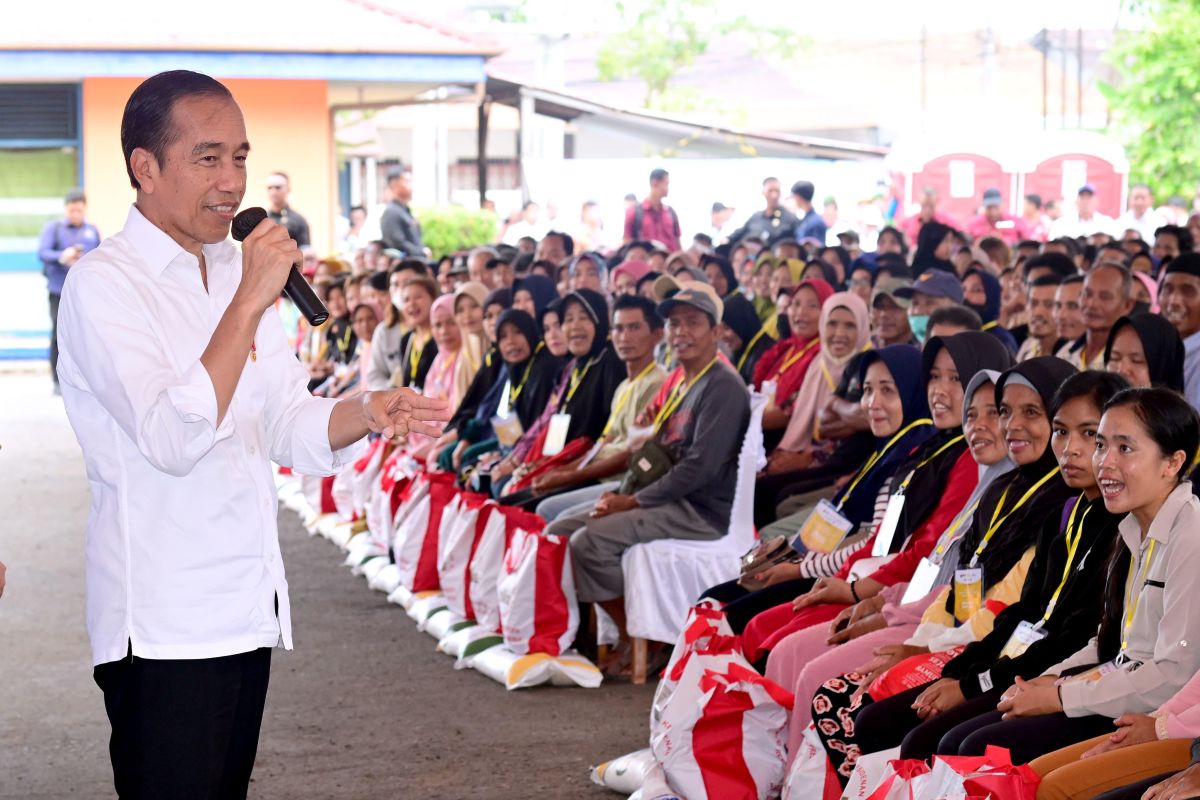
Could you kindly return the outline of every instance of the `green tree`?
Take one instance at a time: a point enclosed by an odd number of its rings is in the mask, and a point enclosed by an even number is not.
[[[1190,198],[1200,180],[1200,47],[1200,0],[1134,0],[1127,8],[1146,23],[1141,30],[1122,32],[1108,56],[1117,76],[1113,83],[1100,86],[1111,107],[1131,163],[1131,179],[1149,184],[1162,201],[1172,194]]]
[[[422,238],[425,245],[429,247],[435,259],[480,245],[495,241],[498,227],[497,218],[491,211],[469,209],[459,206],[432,206],[416,210],[422,227]]]
[[[702,104],[700,93],[671,85],[675,76],[694,65],[696,59],[705,54],[714,38],[741,33],[751,37],[756,54],[789,57],[803,44],[801,38],[786,28],[759,25],[744,15],[730,15],[730,4],[714,0],[618,0],[615,6],[621,18],[623,30],[606,37],[597,54],[597,69],[602,80],[637,78],[645,84],[644,107],[667,111],[693,109]]]

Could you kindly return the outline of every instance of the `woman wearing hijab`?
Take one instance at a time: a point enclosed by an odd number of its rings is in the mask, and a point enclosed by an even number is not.
[[[723,326],[722,339],[730,351],[730,359],[738,373],[747,384],[752,383],[755,369],[760,359],[776,342],[763,328],[752,303],[739,293],[725,297],[722,320]]]
[[[649,264],[643,261],[633,260],[628,260],[623,262],[610,272],[610,284],[613,296],[637,294],[641,279],[651,272],[651,268]]]
[[[568,265],[568,287],[571,291],[582,289],[588,290],[602,295],[607,291],[608,283],[607,263],[604,258],[595,253],[583,253],[573,258]]]
[[[939,222],[931,220],[921,226],[917,241],[917,245],[912,264],[912,272],[917,275],[928,269],[936,269],[957,274],[950,257],[952,248],[954,229]]]
[[[1107,371],[1122,375],[1132,386],[1146,388],[1157,386],[1183,393],[1184,389],[1184,365],[1185,349],[1175,326],[1159,315],[1143,313],[1120,318],[1112,327],[1106,344],[1105,363]]]
[[[1015,467],[1009,459],[993,391],[1000,371],[983,369],[966,386],[963,403],[963,429],[968,449],[978,471],[978,481],[960,513],[944,528],[930,554],[906,587],[896,586],[843,612],[827,626],[813,626],[782,639],[772,651],[767,664],[767,676],[802,699],[794,705],[789,725],[789,753],[796,753],[812,716],[810,699],[827,679],[855,670],[872,659],[879,648],[900,645],[916,631],[921,615],[942,586],[949,584],[958,565],[960,542],[969,529],[974,508],[994,481]],[[853,614],[857,621],[842,627],[842,618]]]
[[[740,290],[736,275],[732,266],[728,259],[715,254],[703,254],[700,259],[700,268],[705,275],[708,282],[722,299],[726,300],[735,294],[740,294]]]
[[[798,391],[783,439],[768,460],[766,475],[778,475],[819,465],[822,456],[832,452],[833,442],[820,442],[818,416],[838,386],[847,363],[870,342],[870,321],[867,306],[858,295],[847,292],[832,294],[822,306],[820,322],[821,345],[815,366],[808,371]]]
[[[981,369],[1008,367],[1012,359],[1003,346],[984,334],[969,332],[956,336],[932,339],[921,354],[921,374],[926,402],[936,433],[909,455],[878,495],[884,506],[892,502],[892,496],[903,496],[900,514],[891,530],[879,527],[850,554],[834,577],[820,579],[805,596],[757,617],[747,627],[743,644],[752,659],[771,649],[786,636],[837,616],[843,609],[881,594],[888,587],[909,581],[919,562],[929,554],[942,531],[963,509],[978,479],[976,465],[967,449],[962,429],[964,375],[972,375]],[[863,559],[876,555],[896,554],[878,566]],[[866,577],[850,581],[851,570]],[[879,409],[868,406],[868,412],[877,415]],[[756,642],[760,651],[750,652]],[[885,537],[878,545],[875,537]]]
[[[1066,501],[1077,494],[1062,479],[1057,457],[1051,445],[1052,431],[1050,412],[1055,391],[1076,371],[1069,363],[1053,357],[1039,357],[1017,365],[999,376],[995,391],[1010,458],[1017,468],[990,485],[974,511],[970,529],[960,543],[958,565],[952,583],[934,594],[915,632],[902,645],[881,647],[874,658],[860,669],[826,682],[815,696],[812,706],[819,734],[838,774],[845,780],[853,766],[857,746],[846,742],[854,736],[852,719],[875,681],[895,667],[904,670],[912,667],[900,663],[913,656],[942,652],[982,639],[991,632],[997,614],[1020,597],[1040,533],[1061,518]]]
[[[768,253],[763,253],[758,259],[751,273],[751,279],[752,301],[761,322],[766,324],[768,320],[773,320],[777,312],[772,291],[772,276],[777,263],[773,256]]]
[[[1095,437],[1104,404],[1128,384],[1120,377],[1091,370],[1068,377],[1054,397],[1052,445],[1066,484],[1076,493],[1057,517],[1051,514],[1037,541],[1035,554],[1018,599],[997,615],[991,632],[945,664],[941,678],[871,704],[869,696],[855,720],[856,742],[865,754],[901,745],[901,758],[931,758],[944,735],[958,725],[981,714],[990,713],[1017,676],[1037,675],[1085,646],[1100,621],[1106,575],[1103,567],[1116,541],[1119,518],[1105,509],[1091,463]],[[1013,634],[1036,627],[1044,636],[1031,640],[1009,647]],[[1083,569],[1089,562],[1097,568]]]
[[[558,293],[553,281],[541,275],[528,275],[515,281],[512,289],[513,295],[512,307],[524,311],[533,319],[537,319],[543,310],[558,298]]]
[[[454,315],[454,296],[441,294],[432,304],[430,314],[433,341],[437,346],[437,352],[425,381],[424,391],[425,395],[447,399],[450,408],[457,408],[473,378],[475,370],[463,353],[463,337]]]
[[[864,392],[863,404],[871,418],[871,432],[874,437],[874,450],[846,485],[831,498],[831,504],[844,519],[850,533],[872,522],[878,493],[909,454],[932,435],[933,429],[924,392],[919,379],[921,355],[915,347],[899,345],[867,353],[860,370],[860,378],[866,378],[870,369],[872,396]],[[740,633],[753,617],[780,604],[789,603],[812,588],[817,577],[835,575],[851,553],[838,550],[821,560],[825,567],[819,574],[801,577],[805,561],[797,565],[780,565],[775,576],[757,576],[768,581],[768,587],[752,594],[734,581],[711,588],[705,595],[726,603],[726,614],[735,631]],[[790,530],[799,530],[799,520]]]
[[[797,393],[810,366],[819,354],[821,309],[825,301],[834,294],[832,287],[823,280],[809,280],[801,283],[793,290],[787,312],[790,336],[778,342],[761,357],[754,371],[754,386],[761,391],[766,383],[773,383],[775,387],[763,416],[764,431],[768,432],[769,445],[773,448],[788,423]]]
[[[971,266],[965,273],[962,280],[963,304],[978,313],[983,323],[982,330],[991,334],[1001,341],[1014,355],[1018,348],[1017,342],[1010,331],[1000,325],[999,320],[1001,305],[1002,288],[999,279],[979,266]]]

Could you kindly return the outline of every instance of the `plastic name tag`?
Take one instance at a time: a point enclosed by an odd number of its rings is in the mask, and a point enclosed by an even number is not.
[[[844,539],[852,527],[852,523],[827,499],[821,499],[816,507],[806,520],[793,543],[793,547],[799,552],[807,552],[831,553]]]
[[[511,387],[511,381],[506,381],[501,393],[498,407],[496,412],[496,416],[501,418],[508,417],[511,411],[509,399]]]
[[[1047,633],[1039,627],[1027,621],[1022,621],[1012,634],[1000,653],[1000,657],[1016,658],[1023,654],[1032,644],[1047,637]]]
[[[777,386],[777,382],[773,380],[765,380],[761,387],[761,394],[768,398],[771,404],[778,405],[776,401]]]
[[[901,605],[917,601],[927,595],[933,588],[935,580],[940,570],[940,566],[934,563],[927,557],[921,560],[915,570],[909,582],[901,601]]]
[[[981,568],[956,569],[954,586],[955,596],[955,618],[960,623],[964,623],[983,607],[983,576]]]
[[[891,547],[905,502],[905,495],[897,492],[890,497],[880,526],[875,538],[871,553],[874,558],[886,555],[890,552]]]
[[[506,415],[498,415],[492,418],[491,422],[493,430],[500,445],[504,447],[512,447],[520,438],[525,433],[517,414],[508,414]]]
[[[550,419],[542,450],[543,456],[553,456],[561,452],[565,446],[571,418],[571,414],[555,413]]]

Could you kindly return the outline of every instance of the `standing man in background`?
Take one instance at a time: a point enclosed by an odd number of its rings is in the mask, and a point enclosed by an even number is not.
[[[268,217],[273,221],[285,227],[289,235],[299,247],[306,247],[311,245],[309,226],[305,218],[288,205],[288,198],[290,194],[290,180],[287,174],[281,171],[275,171],[268,176],[266,187],[268,199]]]
[[[663,202],[669,193],[669,174],[665,169],[657,168],[650,173],[650,188],[646,199],[629,207],[625,215],[623,243],[635,241],[653,241],[664,245],[668,252],[675,252],[681,249],[681,228],[675,211]]]
[[[64,199],[65,213],[63,219],[47,223],[39,237],[38,254],[43,264],[43,273],[47,279],[51,325],[50,348],[50,364],[55,395],[60,394],[57,370],[58,354],[57,324],[59,304],[64,282],[68,271],[84,254],[96,248],[100,242],[100,235],[96,227],[85,221],[87,203],[85,194],[78,189],[68,193]]]
[[[827,228],[823,217],[814,210],[813,203],[815,188],[810,181],[797,181],[791,188],[794,202],[797,208],[797,221],[794,232],[794,238],[801,243],[806,239],[814,239],[820,246],[824,246],[826,241]]]
[[[386,207],[381,218],[381,234],[386,247],[402,251],[407,258],[424,258],[427,254],[422,239],[420,225],[409,207],[413,195],[411,170],[397,166],[387,173],[387,188],[393,197]]]

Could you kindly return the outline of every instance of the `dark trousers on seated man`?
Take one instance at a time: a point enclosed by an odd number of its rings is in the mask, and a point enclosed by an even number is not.
[[[558,519],[546,529],[546,533],[569,536],[577,597],[580,602],[600,603],[620,599],[625,595],[621,560],[625,551],[635,545],[666,538],[698,540],[715,540],[723,535],[701,516],[688,500],[680,500],[650,508],[636,508],[593,519],[589,512]]]
[[[217,658],[165,660],[131,657],[95,666],[94,678],[103,693],[106,712],[112,727],[110,753],[118,797],[160,800],[227,800],[246,797],[256,754],[270,671],[271,648],[260,648],[249,652]]]

